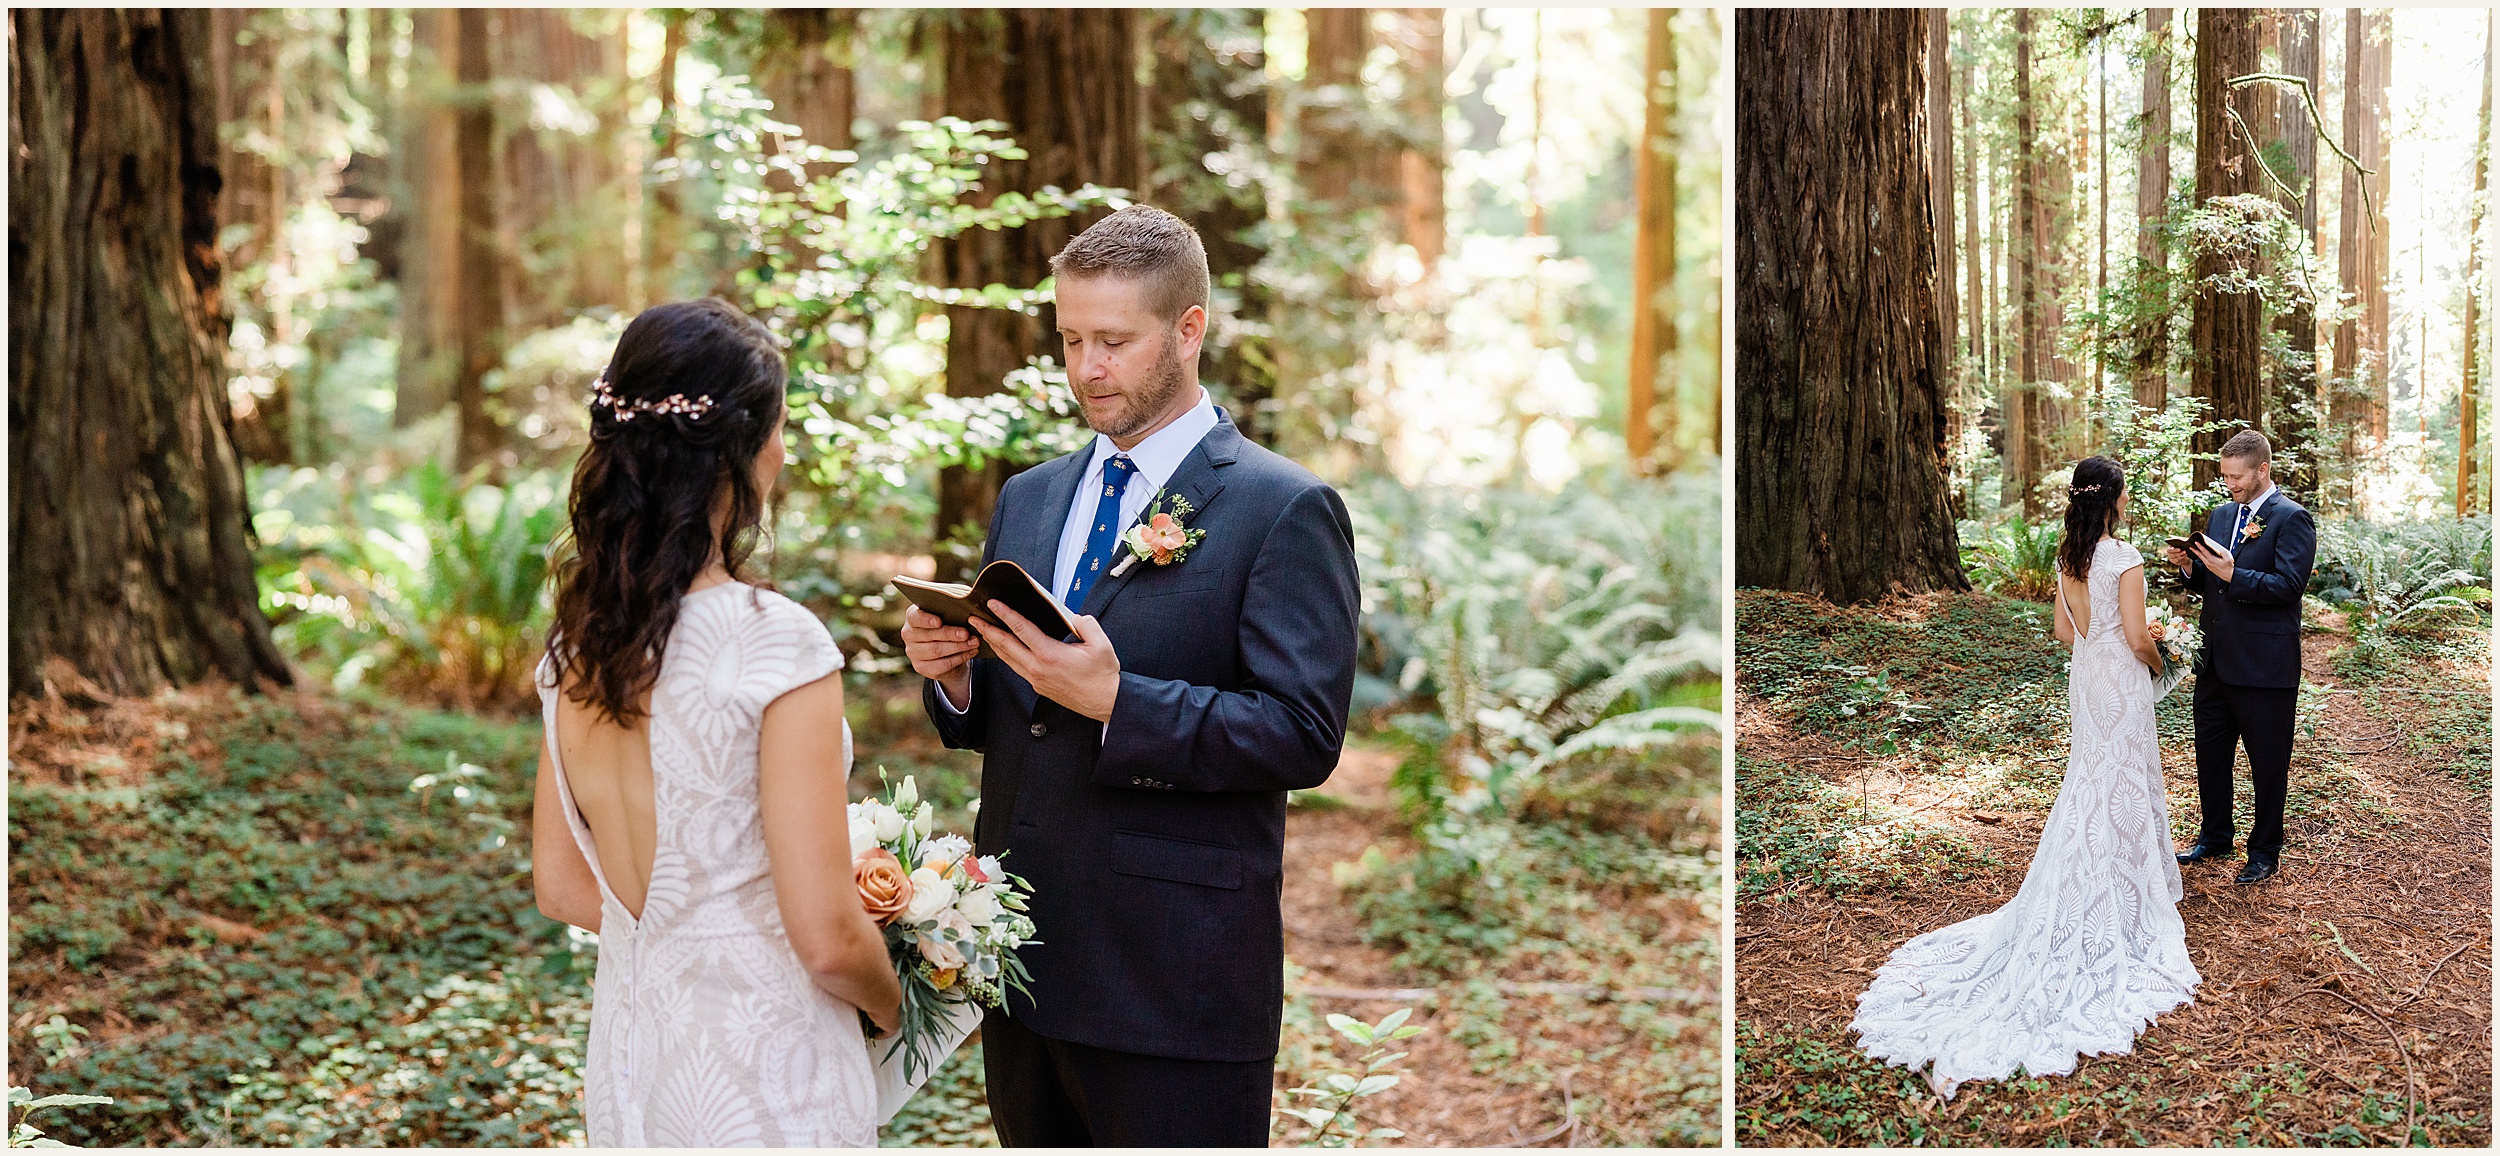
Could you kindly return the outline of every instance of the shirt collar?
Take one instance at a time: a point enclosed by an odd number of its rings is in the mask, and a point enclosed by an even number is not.
[[[1207,434],[1219,424],[1216,408],[1204,388],[1199,386],[1197,404],[1168,425],[1145,438],[1126,453],[1142,478],[1154,489],[1162,488]],[[1088,468],[1089,477],[1099,478],[1105,462],[1120,451],[1107,436],[1097,434]]]
[[[2254,516],[2278,490],[2278,486],[2270,482],[2268,489],[2259,495],[2256,499],[2245,507],[2246,516]]]

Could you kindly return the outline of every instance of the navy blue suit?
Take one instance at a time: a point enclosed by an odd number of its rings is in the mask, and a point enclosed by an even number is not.
[[[1320,786],[1342,751],[1355,666],[1359,599],[1350,517],[1337,494],[1302,467],[1245,440],[1219,410],[1219,420],[1165,485],[1196,508],[1187,523],[1207,533],[1183,561],[1162,567],[1143,560],[1091,587],[1080,610],[1096,617],[1121,659],[1120,686],[1108,727],[1043,697],[1001,660],[974,659],[971,700],[961,716],[939,705],[934,682],[924,687],[924,705],[947,745],[985,753],[976,845],[1032,884],[1038,943],[1023,949],[1033,993],[986,1019],[993,1114],[1009,1144],[1265,1144],[1269,1079],[1281,1025],[1283,949],[1280,904],[1286,791]],[[1010,558],[1038,577],[1049,576],[1091,446],[1019,474],[1002,489],[982,562]]]
[[[2199,563],[2192,564],[2185,584],[2204,598],[2200,626],[2203,642],[2193,700],[2200,803],[2200,841],[2219,850],[2232,844],[2233,765],[2238,748],[2246,747],[2256,805],[2247,845],[2251,861],[2274,862],[2283,844],[2283,815],[2301,669],[2301,601],[2315,564],[2316,531],[2312,514],[2277,489],[2256,510],[2257,535],[2233,537],[2242,506],[2228,503],[2212,513],[2206,534],[2230,547],[2235,574],[2227,584]]]

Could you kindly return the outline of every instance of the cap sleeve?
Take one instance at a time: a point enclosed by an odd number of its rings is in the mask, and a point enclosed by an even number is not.
[[[805,607],[777,593],[766,592],[761,595],[766,603],[764,645],[758,648],[753,688],[760,693],[759,703],[766,704],[799,687],[812,683],[844,668],[844,659],[825,624]]]
[[[2106,554],[2112,573],[2120,573],[2143,565],[2143,558],[2139,550],[2130,543],[2120,540],[2113,540]]]

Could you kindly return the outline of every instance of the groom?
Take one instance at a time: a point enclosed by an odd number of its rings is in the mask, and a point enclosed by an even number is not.
[[[976,845],[1031,883],[1038,942],[1022,950],[1032,989],[983,1021],[988,1099],[1001,1142],[1011,1146],[1265,1146],[1282,1007],[1281,866],[1287,791],[1321,785],[1342,748],[1355,665],[1359,599],[1349,514],[1336,493],[1299,466],[1245,440],[1199,386],[1196,363],[1208,322],[1209,273],[1201,241],[1189,225],[1163,210],[1132,205],[1093,225],[1051,260],[1070,384],[1096,437],[1089,446],[1015,476],[1001,491],[982,560],[1014,559],[1080,616],[1074,640],[1051,637],[994,601],[1012,632],[977,623],[978,639],[914,608],[902,632],[907,656],[925,678],[924,705],[947,746],[985,752]],[[1122,531],[1171,507],[1158,493],[1186,498],[1185,527],[1204,534],[1180,553],[1131,560]],[[985,640],[997,658],[972,657]]]
[[[2229,551],[2219,555],[2195,541],[2192,552],[2166,547],[2165,558],[2184,571],[2188,587],[2204,596],[2200,625],[2204,642],[2192,704],[2202,827],[2196,844],[2176,857],[2182,865],[2229,856],[2233,834],[2233,768],[2236,747],[2246,747],[2254,791],[2254,817],[2247,844],[2248,862],[2234,882],[2253,885],[2275,875],[2283,842],[2283,818],[2301,665],[2300,604],[2315,563],[2315,527],[2310,513],[2273,486],[2268,439],[2254,430],[2243,430],[2226,441],[2220,453],[2220,474],[2234,501],[2214,510],[2205,533]]]

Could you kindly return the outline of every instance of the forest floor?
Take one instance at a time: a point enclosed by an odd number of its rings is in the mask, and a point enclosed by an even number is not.
[[[114,1106],[51,1111],[34,1121],[50,1135],[79,1144],[579,1144],[579,1061],[594,949],[533,912],[524,865],[537,721],[431,711],[380,698],[202,689],[145,700],[19,701],[10,710],[9,1076],[13,1086],[114,1096]],[[1396,872],[1418,852],[1385,787],[1396,757],[1357,746],[1325,790],[1300,797],[1289,819],[1285,905],[1290,980],[1279,1093],[1350,1061],[1356,1053],[1322,1022],[1333,1011],[1373,1021],[1402,1006],[1416,1009],[1400,1085],[1361,1104],[1364,1127],[1399,1127],[1407,1144],[1716,1144],[1720,1132],[1717,889],[1674,883],[1656,842],[1556,823],[1522,824],[1522,844],[1553,864],[1514,881],[1539,909],[1537,919],[1452,921]],[[862,752],[855,793],[911,772],[954,827],[975,785],[968,759],[915,735],[902,696],[869,694],[853,708]],[[976,1043],[959,1052],[881,1136],[886,1144],[992,1145]]]
[[[1937,595],[1848,609],[1801,596],[1740,591],[1737,720],[1736,1140],[1743,1145],[2296,1145],[2489,1145],[2492,1136],[2491,773],[2488,625],[2359,646],[2338,614],[2311,615],[2281,875],[2263,886],[2234,886],[2237,863],[2183,868],[2188,948],[2204,980],[2192,1006],[2161,1016],[2128,1054],[2084,1058],[2072,1076],[1968,1083],[1950,1103],[1937,1100],[1920,1077],[1857,1053],[1847,1026],[1873,970],[1909,937],[2000,906],[2018,890],[2064,770],[2067,728],[2063,660],[2042,607],[1985,594]],[[2185,687],[2158,708],[2173,833],[2187,841],[2198,813]],[[2237,825],[2246,831],[2249,793],[2242,770]]]

